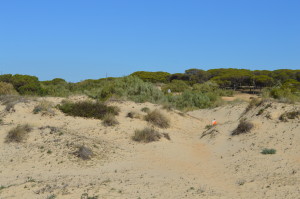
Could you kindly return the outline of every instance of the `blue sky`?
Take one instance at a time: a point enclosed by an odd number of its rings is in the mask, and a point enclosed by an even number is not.
[[[194,68],[206,69],[226,67],[273,70],[283,68],[300,69],[300,0],[295,0],[42,0],[0,0],[0,73],[27,74],[38,76],[41,81],[60,77],[72,82],[87,79],[95,79],[110,76],[123,76],[139,70],[152,71],[166,71],[171,73],[182,72],[187,69]]]

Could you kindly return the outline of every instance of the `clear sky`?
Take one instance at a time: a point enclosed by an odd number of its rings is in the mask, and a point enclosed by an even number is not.
[[[123,76],[139,70],[152,71],[164,71],[172,73],[181,72],[190,68],[206,69],[225,67],[272,70],[281,68],[300,69],[300,0],[0,0],[0,73],[26,74],[38,76],[41,81],[60,77],[72,82],[87,79],[95,79],[110,76]]]

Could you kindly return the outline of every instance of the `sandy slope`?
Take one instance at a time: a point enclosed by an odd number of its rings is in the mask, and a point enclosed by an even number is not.
[[[0,191],[0,198],[49,198],[54,195],[58,198],[85,198],[95,196],[102,198],[238,198],[298,198],[300,191],[300,156],[298,152],[300,148],[300,130],[299,119],[282,122],[278,120],[279,115],[288,110],[299,109],[299,105],[288,105],[270,102],[271,107],[267,108],[262,115],[256,116],[257,112],[266,104],[255,108],[244,114],[247,103],[225,106],[214,109],[189,112],[183,116],[174,111],[161,111],[171,119],[171,128],[158,131],[169,133],[171,140],[163,139],[155,143],[143,144],[134,142],[130,139],[136,129],[141,129],[150,125],[141,119],[131,119],[125,116],[128,112],[133,110],[143,115],[140,109],[146,106],[153,110],[161,107],[150,103],[140,104],[129,102],[117,102],[111,103],[121,108],[121,113],[117,118],[120,123],[117,127],[104,127],[100,120],[68,117],[55,109],[55,116],[51,116],[31,113],[38,101],[31,101],[27,103],[20,103],[15,106],[15,112],[5,113],[4,106],[0,107],[3,120],[0,131],[0,185],[4,186]],[[28,123],[34,126],[34,130],[30,133],[27,141],[23,143],[3,143],[8,131],[17,125]],[[249,119],[256,125],[250,133],[245,135],[231,136],[231,132],[238,124],[241,116]],[[73,153],[80,144],[90,147],[96,155],[91,160],[85,161],[76,157]],[[265,155],[259,154],[263,148],[275,148],[278,152],[274,155]],[[217,126],[209,130],[204,129],[215,118],[219,122]],[[55,104],[60,102],[62,98],[46,98]],[[59,131],[53,132],[47,126],[56,127]]]

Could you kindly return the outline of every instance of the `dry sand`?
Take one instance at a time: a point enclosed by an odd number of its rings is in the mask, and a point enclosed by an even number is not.
[[[135,111],[142,115],[141,108],[148,107],[152,110],[162,107],[149,103],[138,104],[131,102],[110,102],[121,108],[121,113],[116,119],[121,123],[114,127],[104,127],[100,120],[66,116],[54,108],[55,115],[32,114],[35,105],[41,100],[48,100],[57,105],[63,98],[41,98],[15,105],[15,111],[5,112],[5,106],[0,106],[2,122],[0,132],[0,198],[35,198],[39,199],[54,198],[97,198],[126,198],[131,199],[164,198],[168,199],[197,198],[299,198],[300,190],[300,128],[299,119],[293,119],[283,122],[278,119],[282,113],[292,110],[299,110],[299,105],[291,105],[269,102],[254,108],[245,114],[246,103],[233,104],[211,109],[193,111],[183,115],[176,111],[160,110],[171,119],[171,128],[158,130],[170,134],[171,140],[163,138],[159,141],[146,144],[132,141],[131,137],[136,129],[141,129],[150,125],[142,119],[132,119],[125,116],[130,111]],[[7,132],[19,124],[31,124],[34,128],[24,143],[5,143]],[[255,124],[250,133],[234,136],[230,135],[243,116]],[[90,147],[94,154],[91,160],[82,160],[73,154],[81,144]],[[273,148],[278,151],[273,155],[264,155],[260,153],[263,148]],[[205,128],[214,118],[218,121],[218,125],[208,130]],[[257,115],[260,109],[264,108],[267,104],[271,105],[261,115]],[[85,97],[77,97],[72,100],[81,100]]]

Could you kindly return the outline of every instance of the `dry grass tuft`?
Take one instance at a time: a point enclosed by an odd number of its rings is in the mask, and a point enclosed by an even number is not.
[[[138,113],[133,111],[131,111],[127,113],[127,117],[134,119],[135,117],[137,119],[141,117],[142,116]]]
[[[89,147],[84,146],[80,146],[76,152],[74,152],[74,156],[75,155],[80,158],[84,160],[90,160],[93,155],[94,155],[92,151]]]
[[[300,114],[300,113],[299,109],[298,111],[292,111],[284,113],[280,115],[279,120],[286,122],[289,120],[287,119],[294,119],[299,118]]]
[[[152,124],[161,128],[166,128],[170,127],[170,123],[169,119],[165,116],[159,111],[157,110],[153,110],[155,111],[150,112],[145,116],[145,120]]]
[[[232,132],[232,135],[236,135],[243,134],[248,132],[254,127],[253,123],[250,122],[245,120],[246,119],[241,119],[239,124],[237,128]]]
[[[19,143],[23,141],[27,138],[28,133],[32,130],[32,127],[27,124],[25,125],[19,125],[16,127],[10,130],[7,135],[5,142],[9,143],[11,142],[15,142]]]
[[[35,114],[41,113],[43,115],[47,115],[54,116],[55,114],[54,109],[53,111],[54,104],[48,101],[44,100],[40,102],[39,103],[39,104],[34,107],[33,112]]]
[[[252,109],[259,106],[264,103],[263,100],[255,98],[251,100],[245,110],[244,114],[248,112]]]
[[[5,110],[9,112],[10,111],[15,111],[14,108],[15,105],[19,103],[25,102],[25,103],[29,101],[25,98],[21,96],[17,95],[0,95],[0,100],[2,104],[2,105],[6,105]]]
[[[103,122],[102,122],[104,126],[114,126],[119,124],[119,123],[115,117],[115,115],[111,113],[107,113],[103,118]]]
[[[156,130],[152,128],[147,127],[142,130],[136,130],[134,135],[132,136],[132,140],[139,142],[150,143],[148,142],[158,141],[161,137],[160,133],[156,131]]]
[[[12,84],[4,82],[0,82],[0,95],[16,95],[18,94],[16,90],[14,88]]]
[[[171,140],[171,139],[168,133],[162,133],[163,137],[167,139],[167,140]]]

